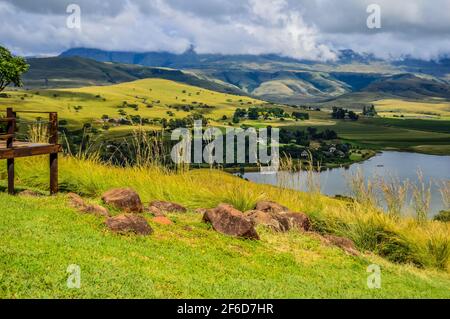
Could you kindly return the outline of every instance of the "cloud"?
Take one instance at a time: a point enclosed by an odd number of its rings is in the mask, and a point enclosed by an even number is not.
[[[450,52],[450,25],[450,0],[422,0],[397,1],[379,0],[212,0],[109,0],[43,0],[39,1],[19,0],[0,0],[0,42],[9,47],[17,54],[33,55],[40,54],[57,54],[66,49],[79,46],[122,51],[160,51],[183,52],[193,43],[199,53],[250,54],[275,53],[296,58],[318,60],[332,60],[336,57],[334,51],[339,48],[350,48],[360,52],[374,53],[378,56],[397,58],[406,55],[430,59]],[[382,29],[374,30],[366,28],[367,4],[377,2],[382,8]],[[71,2],[80,5],[82,12],[82,30],[66,28],[66,8]]]

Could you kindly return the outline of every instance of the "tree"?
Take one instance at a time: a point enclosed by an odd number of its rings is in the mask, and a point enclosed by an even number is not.
[[[348,116],[351,120],[355,121],[359,119],[359,117],[355,112],[351,111],[348,112]]]
[[[302,120],[309,120],[309,114],[307,113],[297,112],[293,112],[292,115],[294,118]]]
[[[0,47],[0,92],[4,90],[8,85],[13,84],[18,87],[23,85],[21,77],[24,72],[28,71],[29,67],[24,58],[20,57],[16,57],[11,54],[9,50],[1,46]]]
[[[248,112],[248,118],[251,120],[257,120],[259,118],[259,114],[258,109],[254,108],[250,108]]]

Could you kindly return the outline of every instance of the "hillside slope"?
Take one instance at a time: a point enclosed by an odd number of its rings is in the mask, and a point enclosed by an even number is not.
[[[221,202],[227,202],[242,210],[252,207],[258,199],[268,198],[276,200],[295,209],[302,209],[310,214],[348,209],[346,204],[319,196],[250,183],[222,172],[209,170],[170,174],[154,168],[115,168],[69,158],[61,158],[61,186],[64,191],[74,191],[91,197],[93,202],[98,201],[101,193],[109,188],[128,186],[137,190],[145,203],[154,200],[172,200],[187,206],[190,212],[184,214],[168,214],[174,224],[165,226],[154,223],[148,214],[144,215],[154,229],[154,233],[148,237],[114,235],[107,230],[101,218],[79,213],[69,207],[64,194],[54,197],[15,197],[0,193],[0,298],[447,298],[450,294],[450,278],[447,273],[394,264],[372,254],[362,254],[356,257],[348,255],[338,248],[324,245],[316,235],[294,231],[281,234],[258,227],[261,241],[249,241],[228,237],[215,232],[207,225],[201,222],[202,216],[192,210],[197,207],[213,207]],[[17,160],[19,186],[45,189],[47,160],[38,158],[30,165],[30,159]],[[372,264],[380,265],[382,272],[382,289],[367,289],[367,267]],[[67,267],[73,264],[81,266],[81,289],[67,289]],[[360,217],[352,216],[353,223]],[[385,231],[378,226],[378,231]]]
[[[138,65],[114,63],[104,63],[89,59],[78,57],[53,57],[49,58],[33,58],[26,61],[30,64],[30,69],[24,76],[24,84],[26,88],[47,88],[76,87],[94,85],[108,85],[132,81],[149,78],[156,78],[170,80],[179,82],[221,92],[237,94],[242,94],[243,92],[229,84],[210,79],[191,73],[173,69],[154,67],[146,67]]]
[[[217,120],[224,115],[231,117],[237,107],[262,104],[262,101],[245,96],[241,96],[217,92],[173,81],[161,79],[144,79],[135,81],[112,85],[48,90],[12,91],[8,92],[8,98],[0,98],[0,108],[5,108],[10,105],[14,105],[16,109],[24,110],[57,111],[60,117],[78,125],[95,120],[100,120],[103,115],[108,115],[112,120],[127,116],[140,116],[144,118],[183,118],[195,112]]]
[[[197,75],[205,75],[210,79],[219,79],[220,81],[249,94],[274,102],[282,103],[299,104],[333,99],[342,95],[354,92],[377,93],[386,98],[392,97],[422,99],[431,97],[450,98],[448,60],[444,59],[438,62],[406,59],[399,61],[382,61],[369,55],[359,54],[350,50],[339,51],[337,61],[323,62],[306,61],[273,55],[237,55],[197,54],[192,48],[181,55],[164,52],[149,52],[145,53],[125,52],[112,52],[93,49],[75,48],[62,53],[60,57],[71,57],[80,56],[104,62],[115,62],[139,64],[155,67],[170,67],[178,69],[194,70]]]

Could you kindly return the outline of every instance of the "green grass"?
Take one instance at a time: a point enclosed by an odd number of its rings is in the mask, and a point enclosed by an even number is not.
[[[375,257],[351,257],[336,248],[324,246],[314,237],[293,232],[288,234],[275,234],[260,230],[262,240],[258,242],[244,241],[223,236],[211,230],[201,222],[201,216],[194,213],[170,216],[177,223],[170,227],[151,224],[155,231],[150,237],[120,236],[109,233],[100,219],[87,215],[82,215],[67,207],[64,197],[40,199],[21,198],[0,194],[1,206],[0,298],[448,298],[450,294],[450,279],[443,274],[394,265]],[[367,266],[373,263],[381,264],[382,270],[382,289],[374,290],[366,288]],[[68,275],[65,270],[71,263],[81,266],[81,289],[68,289],[66,283]]]
[[[148,237],[114,235],[107,231],[101,218],[81,214],[68,207],[64,196],[37,198],[13,197],[0,192],[0,298],[108,298],[112,297],[153,298],[448,298],[450,294],[450,276],[448,272],[448,257],[443,250],[449,244],[449,224],[431,221],[425,224],[419,224],[409,219],[394,220],[374,209],[331,199],[317,194],[309,194],[263,185],[257,185],[216,170],[200,170],[176,173],[166,172],[157,167],[141,168],[117,168],[92,162],[65,157],[60,160],[60,185],[63,190],[77,192],[98,202],[101,192],[114,187],[132,187],[138,191],[144,202],[158,199],[178,202],[189,207],[189,214],[168,216],[176,223],[172,226],[160,226],[150,222],[156,233]],[[302,234],[294,231],[286,234],[275,234],[260,228],[261,241],[255,242],[236,239],[218,234],[201,222],[201,215],[191,212],[197,207],[212,207],[222,202],[229,203],[242,210],[251,209],[259,199],[272,199],[297,211],[304,211],[312,217],[316,229],[352,238],[364,253],[358,257],[349,256],[337,248],[323,245],[316,235]],[[46,190],[48,183],[47,158],[18,159],[16,169],[18,186]],[[68,290],[65,285],[67,279],[66,268],[71,264],[80,265],[82,273],[82,289]],[[374,263],[382,267],[382,290],[367,289],[367,266]],[[0,167],[0,177],[5,178],[4,169]],[[420,264],[421,269],[411,264]]]
[[[449,129],[450,125],[450,121],[440,120],[399,119],[377,118],[361,118],[357,121],[343,120],[330,120],[330,113],[322,112],[309,112],[311,117],[310,126],[316,127],[320,130],[331,129],[336,131],[340,137],[366,148],[379,149],[392,149],[409,151],[440,155],[450,155],[450,134]],[[295,128],[299,126],[297,123],[287,122],[287,127]],[[307,121],[299,125],[308,125]]]
[[[0,98],[0,110],[10,106],[22,110],[57,111],[60,119],[68,120],[68,129],[79,128],[85,123],[93,123],[96,128],[100,129],[102,140],[118,138],[128,135],[132,128],[126,125],[118,126],[110,123],[108,132],[101,130],[104,123],[100,120],[104,114],[115,119],[121,118],[117,111],[124,110],[129,116],[136,115],[153,120],[160,118],[183,118],[196,113],[200,113],[210,120],[210,125],[227,128],[236,108],[247,108],[266,103],[261,100],[211,91],[201,88],[163,79],[147,79],[107,86],[94,86],[78,88],[50,90],[9,91],[10,98]],[[402,119],[388,118],[361,119],[357,122],[332,120],[329,112],[309,112],[310,120],[297,122],[291,119],[283,121],[276,119],[268,121],[260,120],[254,121],[244,120],[236,126],[243,124],[256,127],[265,127],[269,125],[276,127],[312,127],[334,129],[341,137],[367,148],[380,149],[394,149],[442,155],[450,154],[450,121],[445,117],[448,111],[449,104],[440,100],[417,102],[411,102],[400,100],[380,100],[376,106],[392,117],[399,109],[406,114],[441,112],[442,116],[437,120],[410,118]],[[170,108],[177,105],[186,105],[195,108],[189,112]],[[128,107],[119,108],[125,102],[139,106],[138,110]],[[160,129],[160,124],[148,125],[148,129]],[[284,107],[287,112],[295,111],[290,107]],[[38,115],[32,115],[24,118],[32,119]],[[200,103],[207,105],[211,108],[201,107]],[[223,115],[227,116],[227,120],[222,120]],[[169,116],[168,111],[173,112],[173,116]],[[77,106],[83,107],[77,110]]]
[[[435,101],[407,101],[399,99],[383,99],[374,102],[376,108],[378,112],[385,116],[402,115],[421,117],[427,116],[433,118],[450,118],[450,103],[444,100],[438,99],[433,100]]]
[[[172,111],[174,114],[173,118],[184,118],[191,112],[177,111],[168,107],[176,105],[187,105],[193,107],[195,111],[202,113],[209,118],[218,119],[225,115],[232,117],[235,109],[239,107],[248,107],[265,103],[253,98],[222,93],[163,79],[145,79],[136,81],[107,86],[94,86],[78,88],[47,90],[15,91],[7,92],[10,98],[0,98],[0,109],[4,109],[10,105],[19,110],[57,111],[60,119],[68,120],[71,126],[79,127],[84,123],[101,120],[103,115],[107,115],[111,118],[120,118],[118,112],[121,105],[126,102],[130,105],[138,105],[138,110],[128,107],[122,109],[129,115],[139,115],[144,118],[170,118],[166,111]],[[201,108],[200,103],[210,106],[210,108]],[[76,106],[83,107],[77,110]],[[151,104],[151,108],[146,106]]]

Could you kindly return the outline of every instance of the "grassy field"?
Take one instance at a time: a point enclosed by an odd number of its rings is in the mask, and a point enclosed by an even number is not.
[[[430,101],[422,102],[408,101],[396,99],[384,99],[373,102],[380,116],[392,117],[397,116],[403,116],[407,118],[421,118],[425,119],[429,118],[444,119],[450,119],[450,103],[442,100],[436,99],[436,101]]]
[[[109,131],[102,131],[103,122],[101,118],[105,115],[116,120],[122,117],[118,112],[125,111],[127,116],[139,115],[143,118],[153,119],[164,118],[184,118],[197,112],[209,119],[212,126],[228,127],[236,108],[248,108],[266,103],[253,98],[220,93],[163,79],[147,79],[109,86],[95,86],[69,89],[18,91],[7,92],[9,98],[0,98],[0,110],[12,105],[19,110],[58,111],[60,118],[67,120],[69,129],[79,128],[85,123],[93,123],[104,139],[120,138],[130,133],[130,126],[109,124]],[[450,155],[450,104],[441,100],[422,102],[409,102],[401,100],[389,100],[385,99],[374,102],[378,111],[385,117],[369,119],[363,117],[358,122],[333,120],[328,112],[309,111],[310,121],[294,121],[293,119],[245,120],[234,126],[246,125],[257,127],[265,127],[269,125],[276,127],[315,127],[335,130],[341,138],[351,141],[365,148],[403,150],[442,155]],[[190,111],[176,110],[176,106],[190,106]],[[160,129],[160,124],[147,125],[148,129]],[[294,108],[284,107],[287,112],[293,112]],[[400,114],[406,117],[400,118]],[[223,116],[227,117],[224,121]]]
[[[74,126],[79,126],[84,123],[100,120],[104,114],[112,118],[120,118],[118,112],[121,107],[129,116],[138,115],[144,118],[170,118],[166,111],[173,111],[173,118],[184,118],[191,113],[168,108],[169,106],[188,105],[198,112],[203,114],[207,117],[218,120],[224,115],[231,117],[238,106],[247,108],[253,105],[259,105],[265,102],[243,96],[239,96],[216,92],[167,80],[157,79],[146,79],[109,86],[93,86],[80,88],[49,90],[16,91],[6,92],[11,98],[0,98],[0,109],[4,109],[9,106],[13,106],[19,110],[57,111],[61,119],[65,119]],[[122,107],[125,101],[128,106]],[[137,110],[130,106],[138,106]],[[204,107],[205,104],[211,108]]]
[[[311,119],[310,121],[294,122],[285,122],[284,125],[291,128],[296,128],[299,126],[310,126],[318,128],[320,130],[331,129],[336,131],[340,137],[366,148],[370,148],[379,150],[386,149],[390,149],[421,152],[430,154],[443,155],[450,155],[450,121],[446,120],[429,120],[409,119],[387,118],[361,118],[357,121],[343,120],[334,120],[330,119],[330,114],[326,112],[315,112],[309,112]]]
[[[145,202],[157,199],[177,201],[191,209],[199,207],[212,207],[221,202],[230,203],[242,210],[252,208],[256,201],[262,199],[275,200],[295,210],[307,212],[313,220],[316,230],[330,231],[351,237],[364,253],[357,257],[347,255],[338,248],[323,245],[316,235],[294,232],[279,234],[260,228],[261,241],[255,242],[231,238],[218,234],[201,222],[201,216],[191,211],[184,215],[173,214],[168,216],[176,223],[170,227],[155,224],[147,217],[156,233],[148,237],[122,236],[109,233],[100,218],[80,214],[68,207],[65,196],[33,198],[0,194],[0,298],[7,298],[239,298],[450,298],[450,276],[447,270],[436,270],[429,246],[433,240],[432,249],[437,249],[437,242],[448,243],[449,225],[432,221],[421,225],[405,218],[397,222],[382,214],[359,206],[352,208],[346,203],[321,196],[250,183],[219,171],[201,170],[179,173],[165,172],[158,168],[116,168],[71,158],[63,158],[60,167],[61,188],[66,191],[77,191],[97,203],[103,191],[112,187],[129,186],[137,190]],[[30,159],[19,160],[17,170],[19,186],[45,190],[48,181],[46,159],[36,158],[31,168]],[[384,236],[401,240],[403,246],[396,246],[395,241],[377,242],[378,254],[392,249],[397,259],[402,253],[423,264],[422,270],[410,264],[395,264],[374,254],[376,247],[369,244],[371,229]],[[367,266],[378,263],[382,270],[382,289],[367,289]],[[81,289],[68,289],[66,269],[71,263],[81,266]],[[0,176],[4,176],[4,170],[0,170]]]

